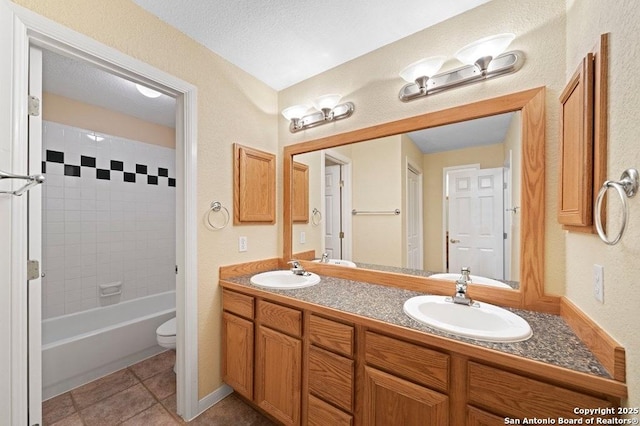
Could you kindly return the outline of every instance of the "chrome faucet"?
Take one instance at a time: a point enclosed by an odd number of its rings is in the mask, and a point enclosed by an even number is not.
[[[470,277],[470,267],[462,267],[461,274],[460,278],[456,282],[456,292],[452,298],[453,303],[461,304],[469,306],[473,305],[473,300],[466,296],[467,287],[472,281]]]
[[[311,275],[310,273],[306,271],[302,265],[300,264],[298,260],[292,260],[286,263],[293,265],[292,266],[291,270],[293,274],[303,276],[307,276]]]
[[[324,252],[320,261],[320,263],[329,263],[329,256],[328,252]]]

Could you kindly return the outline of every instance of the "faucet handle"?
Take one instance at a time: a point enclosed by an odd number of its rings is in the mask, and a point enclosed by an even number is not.
[[[289,261],[288,260],[287,264],[291,264],[293,268],[300,268],[301,266],[298,260],[293,260],[293,259]]]

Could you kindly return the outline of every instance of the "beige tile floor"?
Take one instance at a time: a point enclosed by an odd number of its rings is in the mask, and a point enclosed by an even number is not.
[[[113,425],[134,426],[158,426],[186,424],[176,413],[176,386],[175,375],[172,370],[175,360],[175,351],[167,351],[153,357],[53,398],[43,403],[43,426],[94,426],[109,426]],[[269,426],[275,424],[232,394],[187,424],[219,426]]]

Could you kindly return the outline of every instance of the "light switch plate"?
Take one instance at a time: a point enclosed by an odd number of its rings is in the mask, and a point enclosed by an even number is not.
[[[595,299],[602,303],[604,302],[604,268],[602,265],[594,264],[593,269],[593,286],[594,295]]]
[[[301,231],[300,234],[300,244],[305,244],[306,242],[306,233],[303,231]]]

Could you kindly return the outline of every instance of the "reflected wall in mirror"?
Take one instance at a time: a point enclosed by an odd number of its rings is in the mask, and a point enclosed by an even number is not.
[[[308,227],[294,224],[293,253],[312,250],[318,255],[325,253],[332,259],[351,260],[361,267],[373,269],[401,268],[427,276],[433,273],[460,273],[462,266],[470,267],[473,274],[505,283],[502,288],[517,288],[519,284],[519,223],[521,132],[520,112],[516,111],[362,142],[294,156],[294,174],[296,164],[304,163],[318,184],[310,188],[310,200],[324,218],[317,226]],[[294,207],[296,181],[294,176]]]
[[[284,147],[284,205],[283,258],[289,259],[296,255],[318,258],[325,252],[363,263],[349,274],[367,279],[379,265],[393,265],[377,271],[397,273],[393,275],[380,275],[382,282],[411,282],[415,289],[420,288],[423,276],[449,269],[456,273],[446,241],[459,239],[445,233],[451,226],[447,221],[454,203],[450,192],[448,202],[442,201],[443,169],[461,166],[484,173],[488,169],[508,169],[506,181],[513,183],[503,201],[502,210],[518,208],[492,217],[507,223],[505,229],[511,235],[502,269],[505,277],[519,282],[518,291],[507,290],[500,299],[515,306],[544,311],[554,312],[556,299],[544,294],[544,151],[545,133],[544,88],[536,88],[332,136]],[[419,131],[511,112],[507,133],[520,133],[520,137],[505,136],[501,142],[490,143],[487,147],[463,148],[447,153],[423,153],[409,136]],[[309,166],[310,210],[318,209],[324,213],[321,223],[293,224],[291,213],[292,167],[294,160]],[[352,243],[330,246],[324,227],[336,226],[327,206],[337,204],[327,200],[327,186],[344,191],[340,208],[342,212],[342,232],[353,236]],[[422,237],[422,254],[410,251],[411,236]],[[338,165],[337,187],[325,176],[326,169]],[[358,190],[340,185],[343,175],[360,184]],[[468,185],[458,182],[457,189],[472,189],[471,179],[464,178]],[[381,212],[390,214],[348,214],[354,209],[359,212]],[[484,207],[479,200],[474,209],[481,216]],[[423,197],[421,202],[414,203],[406,194]],[[367,167],[356,166],[352,158],[362,159]],[[458,201],[457,206],[470,206],[471,201]],[[465,172],[451,171],[451,177],[457,177]],[[477,152],[484,149],[489,150],[487,155]],[[396,209],[400,210],[399,216],[392,213]]]

